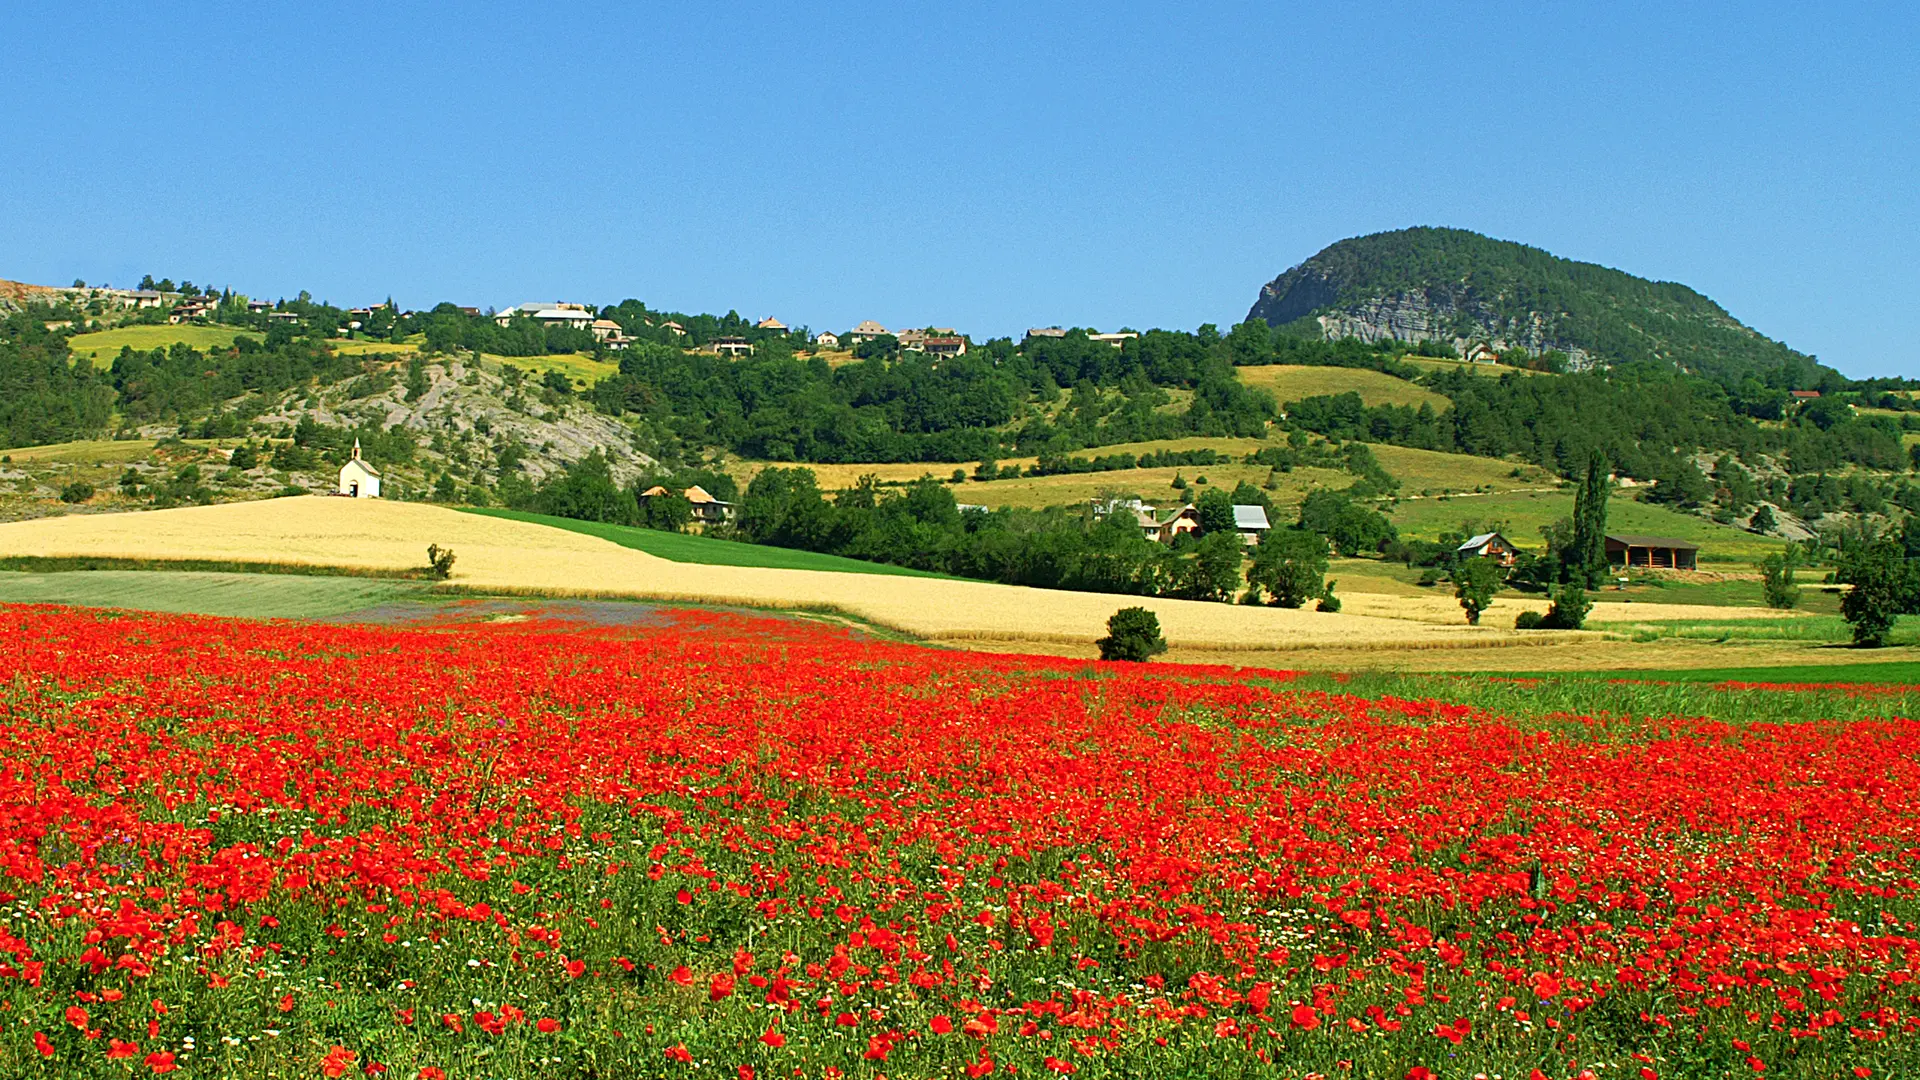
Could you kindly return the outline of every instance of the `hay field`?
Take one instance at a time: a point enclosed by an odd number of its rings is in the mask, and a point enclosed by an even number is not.
[[[1524,376],[1547,375],[1551,374],[1530,369],[1497,364],[1479,363],[1469,364],[1464,361],[1407,355],[1400,358],[1404,362],[1431,371],[1465,370],[1476,376],[1497,377],[1510,373]]]
[[[548,371],[557,371],[576,382],[589,386],[602,379],[618,373],[618,363],[596,360],[590,353],[569,353],[520,357],[482,354],[483,360],[497,365],[515,367],[539,377]]]
[[[1450,401],[1445,396],[1402,379],[1369,369],[1296,365],[1262,365],[1236,367],[1236,377],[1248,387],[1267,390],[1280,405],[1310,397],[1357,392],[1367,406],[1386,405],[1418,406],[1427,403],[1437,412],[1450,407]]]
[[[1550,643],[1557,635],[1428,623],[1401,619],[1044,590],[978,582],[675,563],[574,532],[418,504],[312,496],[136,513],[87,515],[0,524],[0,555],[78,555],[295,563],[398,570],[422,565],[428,542],[455,549],[452,585],[484,590],[559,595],[599,595],[779,608],[832,609],[928,639],[972,643],[998,641],[1075,646],[1085,656],[1117,607],[1137,605],[1156,610],[1169,641],[1226,655],[1285,646],[1450,650]]]
[[[140,351],[150,351],[156,348],[166,348],[176,343],[184,343],[203,351],[229,348],[237,337],[244,336],[260,341],[262,334],[228,327],[196,325],[163,325],[127,326],[75,336],[69,340],[69,350],[73,355],[110,360],[125,346]]]

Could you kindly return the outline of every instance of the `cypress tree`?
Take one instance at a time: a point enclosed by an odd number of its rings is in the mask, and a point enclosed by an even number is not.
[[[1608,465],[1603,454],[1596,449],[1590,456],[1586,474],[1576,496],[1573,525],[1574,535],[1566,566],[1566,577],[1576,583],[1583,582],[1589,588],[1602,588],[1608,576],[1608,565],[1605,548],[1606,504],[1609,492]]]

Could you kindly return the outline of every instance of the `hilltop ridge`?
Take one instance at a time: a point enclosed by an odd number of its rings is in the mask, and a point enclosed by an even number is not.
[[[1565,352],[1570,370],[1630,363],[1656,363],[1732,385],[1746,377],[1786,367],[1794,378],[1810,381],[1818,377],[1816,360],[1746,326],[1707,296],[1683,284],[1648,280],[1616,269],[1558,257],[1542,249],[1454,228],[1417,227],[1340,240],[1278,276],[1262,288],[1247,317],[1315,337],[1444,341],[1463,351],[1481,343],[1500,353],[1513,349]]]

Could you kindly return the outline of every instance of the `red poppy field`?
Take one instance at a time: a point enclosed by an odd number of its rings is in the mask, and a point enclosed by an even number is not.
[[[1305,689],[1281,673],[984,656],[863,639],[819,624],[690,611],[618,631],[545,623],[417,629],[267,623],[0,607],[0,1076],[762,1077],[921,1076],[1667,1077],[1915,1075],[1920,1056],[1916,860],[1920,853],[1920,724],[1890,716],[1750,724],[1738,716],[1495,715],[1463,705]]]

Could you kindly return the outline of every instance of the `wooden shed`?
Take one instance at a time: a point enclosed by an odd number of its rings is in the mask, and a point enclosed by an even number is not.
[[[1681,538],[1640,535],[1608,534],[1605,538],[1606,553],[1610,564],[1626,567],[1696,570],[1699,545]]]

